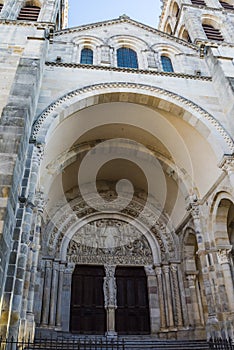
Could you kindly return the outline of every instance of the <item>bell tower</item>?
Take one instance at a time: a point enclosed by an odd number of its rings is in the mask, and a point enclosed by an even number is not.
[[[51,1],[45,0],[1,0],[0,5],[0,19],[4,19],[10,21],[23,21],[38,22],[47,24],[49,23],[54,25],[56,30],[61,30],[67,26],[68,8],[68,0],[55,0]]]
[[[22,230],[17,233],[21,244],[17,244],[17,248],[12,247],[15,235],[11,226],[3,225],[5,217],[11,217],[12,223],[23,208],[27,194],[23,188],[24,167],[26,160],[32,125],[37,115],[37,107],[43,75],[45,70],[45,63],[49,46],[53,44],[52,40],[54,31],[63,29],[67,24],[68,0],[0,0],[0,41],[1,45],[0,88],[1,92],[0,117],[0,159],[7,159],[6,164],[13,158],[12,167],[5,170],[0,166],[2,179],[5,185],[5,189],[0,191],[0,209],[1,213],[0,222],[0,229],[1,247],[5,248],[0,250],[0,334],[4,337],[22,337],[33,336],[35,324],[30,304],[27,302],[22,279],[17,277],[17,271],[19,271],[19,260],[9,264],[12,254],[20,254],[20,248],[28,250],[28,246],[21,240]],[[26,261],[20,268],[24,275],[27,268]],[[11,180],[15,173],[14,181]],[[7,190],[11,187],[11,193]],[[9,196],[12,200],[7,200]]]
[[[163,3],[162,13],[160,18],[159,29],[160,30],[179,38],[196,44],[202,41],[207,42],[214,42],[218,44],[222,42],[234,43],[234,22],[233,18],[234,12],[234,2],[230,0],[174,0],[168,1],[164,0]]]

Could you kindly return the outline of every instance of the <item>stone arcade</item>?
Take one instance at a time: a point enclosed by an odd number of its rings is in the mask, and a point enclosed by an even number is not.
[[[24,338],[30,336],[33,340],[35,332],[92,335],[149,335],[165,339],[205,339],[211,336],[233,337],[234,317],[233,268],[234,222],[234,5],[233,0],[164,0],[158,30],[138,22],[124,15],[112,20],[66,29],[68,3],[64,0],[0,0],[0,67],[1,73],[0,124],[0,334],[4,337]]]

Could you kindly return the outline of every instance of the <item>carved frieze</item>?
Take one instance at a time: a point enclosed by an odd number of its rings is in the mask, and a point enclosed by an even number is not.
[[[121,264],[142,265],[148,265],[153,263],[152,253],[149,245],[145,237],[134,227],[120,220],[115,220],[101,219],[103,220],[98,220],[86,225],[75,234],[69,245],[67,254],[69,262],[85,264],[91,263],[96,264],[102,264],[117,265]]]

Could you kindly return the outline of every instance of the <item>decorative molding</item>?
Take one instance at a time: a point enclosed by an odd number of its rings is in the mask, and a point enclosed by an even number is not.
[[[75,33],[100,27],[105,27],[121,23],[127,23],[135,26],[141,29],[143,29],[151,33],[157,34],[161,37],[172,40],[184,46],[186,46],[194,50],[198,51],[196,45],[187,42],[179,38],[173,37],[170,35],[166,33],[154,28],[139,22],[135,21],[130,18],[126,16],[120,16],[119,18],[107,21],[104,21],[86,25],[81,26],[67,29],[55,33],[55,37],[57,37],[66,34]]]
[[[52,62],[46,61],[46,66],[58,67],[84,69],[94,70],[115,71],[125,73],[141,74],[150,75],[165,76],[181,78],[188,79],[197,80],[208,81],[212,81],[212,77],[208,76],[201,76],[188,74],[173,72],[169,72],[150,70],[151,69],[145,70],[141,69],[129,68],[113,67],[102,65],[104,66],[96,65],[85,64],[73,63]]]
[[[211,124],[222,137],[225,142],[228,146],[232,154],[234,151],[234,144],[233,140],[226,130],[222,126],[213,116],[201,107],[196,104],[190,100],[188,100],[181,96],[177,94],[161,88],[142,84],[131,83],[125,82],[117,82],[113,83],[108,83],[96,84],[89,86],[74,90],[58,99],[58,100],[47,107],[37,119],[34,124],[31,137],[31,142],[36,142],[38,135],[45,120],[50,117],[50,115],[54,113],[56,109],[66,103],[67,108],[67,102],[72,99],[83,94],[88,93],[95,91],[101,91],[105,89],[121,89],[119,88],[127,89],[136,90],[136,92],[143,90],[148,93],[156,93],[160,94],[163,98],[168,97],[175,101],[171,102],[169,101],[167,102],[173,103],[178,102],[182,104],[184,108],[189,107],[195,112],[200,114],[205,120]],[[46,128],[45,133],[46,133],[48,128]]]
[[[38,29],[44,29],[42,30],[49,28],[54,29],[54,25],[51,21],[51,23],[45,22],[40,22],[28,21],[16,20],[12,20],[8,19],[0,18],[0,25],[12,25],[16,26],[31,27],[35,27]]]
[[[47,241],[46,245],[48,248],[48,253],[53,256],[55,253],[59,254],[61,244],[64,237],[74,226],[77,223],[83,220],[84,218],[98,213],[96,209],[92,208],[81,198],[78,198],[70,202],[69,202],[67,206],[63,206],[57,210],[55,215],[47,225],[44,232],[44,236]],[[162,211],[159,219],[156,211],[159,210],[152,205],[145,207],[145,203],[142,203],[134,198],[120,213],[137,221],[140,214],[144,211],[144,216],[141,216],[141,221],[148,229],[157,240],[161,255],[163,261],[175,257],[176,252],[175,247],[175,238],[173,235],[173,230],[168,228],[169,224],[168,220]],[[105,201],[106,208],[101,208],[104,212],[109,209],[111,204],[111,212],[118,212],[114,205],[108,201],[113,191],[108,191],[102,194],[102,197]],[[94,207],[98,205],[100,201],[98,196],[93,195],[92,200]],[[125,221],[126,227],[130,227],[131,224]],[[137,238],[131,232],[131,237]],[[122,199],[118,196],[118,202]],[[164,217],[166,224],[162,221]],[[91,245],[95,246],[94,241]],[[101,246],[105,248],[104,244]],[[85,234],[88,235],[87,231]]]

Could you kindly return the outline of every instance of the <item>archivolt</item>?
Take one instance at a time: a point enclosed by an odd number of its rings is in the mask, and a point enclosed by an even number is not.
[[[118,82],[116,83],[105,83],[85,87],[70,92],[53,103],[38,117],[33,126],[31,140],[40,143],[45,143],[50,134],[57,125],[64,119],[65,119],[75,112],[91,106],[103,103],[118,102],[129,102],[147,106],[151,108],[164,110],[171,113],[184,120],[188,123],[207,139],[207,131],[209,131],[209,141],[214,149],[217,149],[217,137],[220,142],[220,147],[224,153],[234,153],[234,144],[233,140],[229,134],[215,118],[201,107],[179,95],[160,88],[141,84]],[[194,126],[194,118],[198,120]],[[203,128],[200,127],[203,123]]]
[[[174,259],[178,258],[178,239],[166,214],[152,204],[148,204],[147,208],[144,207],[144,200],[134,197],[130,204],[120,213],[113,207],[111,211],[111,217],[114,218],[120,217],[131,224],[141,227],[141,231],[145,234],[147,240],[152,243],[154,241],[158,247],[158,252],[157,257],[159,254],[164,262],[168,259]],[[102,211],[101,213],[90,207],[81,197],[77,197],[66,204],[62,204],[57,209],[55,214],[51,216],[49,221],[45,228],[43,236],[46,241],[44,249],[48,249],[47,254],[59,257],[64,253],[60,250],[65,243],[66,247],[75,233],[84,225],[93,220],[108,217],[108,212]],[[105,199],[109,208],[112,203],[107,201],[112,191],[107,191],[105,194]],[[99,201],[98,197],[92,194],[89,195],[93,196],[92,202]],[[138,220],[139,214],[144,210],[144,217]]]

